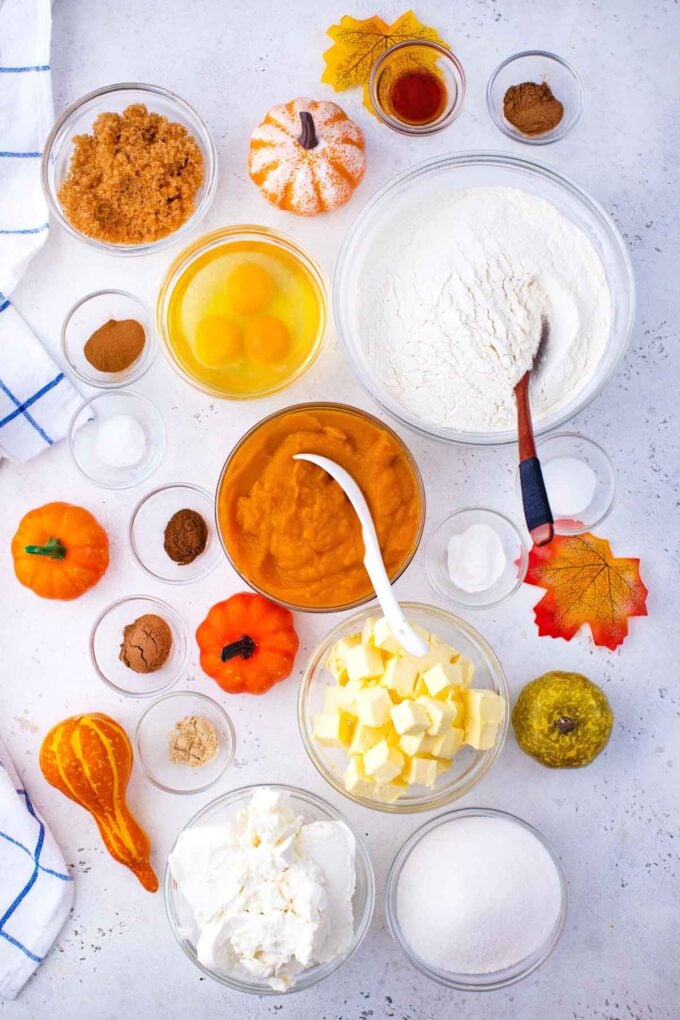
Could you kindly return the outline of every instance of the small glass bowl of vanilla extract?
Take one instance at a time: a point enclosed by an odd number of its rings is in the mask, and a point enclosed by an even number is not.
[[[401,42],[385,51],[373,65],[369,83],[369,94],[375,113],[382,122],[399,133],[407,135],[427,135],[435,133],[449,126],[459,114],[465,97],[466,81],[464,70],[455,56],[446,46],[430,40],[414,39]]]

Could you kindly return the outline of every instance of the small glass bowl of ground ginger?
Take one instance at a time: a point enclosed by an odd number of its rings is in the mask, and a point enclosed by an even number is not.
[[[70,234],[102,251],[124,255],[140,255],[161,249],[190,232],[205,215],[213,199],[218,181],[215,143],[202,119],[183,99],[158,86],[134,83],[108,85],[84,96],[65,111],[56,122],[46,142],[42,163],[42,184],[52,213]]]
[[[492,74],[487,87],[487,106],[490,114],[499,129],[511,139],[530,145],[545,145],[562,139],[574,128],[581,116],[584,98],[583,86],[577,71],[565,60],[552,52],[536,50],[518,53],[504,60]]]

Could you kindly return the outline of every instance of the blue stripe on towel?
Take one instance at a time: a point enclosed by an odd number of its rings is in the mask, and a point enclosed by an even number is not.
[[[28,856],[33,857],[33,855],[29,848],[17,840],[0,830],[0,838],[4,839],[8,842],[14,845],[26,853]],[[64,874],[40,864],[38,865],[41,871],[63,881],[74,881],[71,875]]]
[[[0,229],[0,235],[13,235],[34,234],[39,233],[47,229],[49,225],[47,222],[37,227],[18,229]]]
[[[27,420],[41,437],[49,446],[53,445],[53,441],[29,413],[25,408],[22,412]],[[17,408],[21,408],[21,403],[0,379],[0,388],[9,398],[13,402]]]
[[[27,896],[37,880],[40,869],[39,859],[44,844],[45,832],[45,825],[36,814],[28,794],[25,789],[21,788],[16,792],[24,798],[27,809],[39,826],[38,837],[33,855],[34,868],[30,878],[0,919],[0,936],[4,937],[37,963],[42,961],[33,953],[3,930],[5,924]]]
[[[36,72],[49,71],[50,67],[49,63],[44,65],[14,66],[4,66],[0,67],[0,73],[13,73]]]
[[[30,959],[36,963],[41,963],[44,958],[38,956],[27,949],[24,945],[4,931],[0,930],[0,936],[20,950]]]
[[[0,151],[0,158],[38,158],[42,156],[42,152],[36,151]]]
[[[8,415],[4,419],[0,420],[0,428],[8,423],[22,413],[39,399],[53,388],[64,378],[63,373],[60,372],[56,377],[44,386],[30,398],[19,405]]]
[[[0,313],[4,311],[10,305],[10,301],[6,299],[0,304]],[[0,301],[2,297],[0,294]]]

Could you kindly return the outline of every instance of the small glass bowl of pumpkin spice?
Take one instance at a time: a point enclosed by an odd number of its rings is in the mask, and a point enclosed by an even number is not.
[[[496,68],[488,82],[486,98],[488,111],[498,128],[509,138],[530,145],[544,145],[563,139],[576,125],[582,114],[584,99],[584,90],[580,77],[572,65],[558,55],[547,51],[535,50],[521,52],[507,58]]]
[[[205,215],[214,198],[217,182],[217,161],[215,144],[204,122],[188,103],[162,87],[139,83],[118,83],[93,91],[75,102],[58,118],[46,142],[42,160],[42,185],[52,214],[71,235],[98,249],[112,254],[139,255],[162,249],[190,232]],[[92,174],[92,165],[97,165],[97,175]]]

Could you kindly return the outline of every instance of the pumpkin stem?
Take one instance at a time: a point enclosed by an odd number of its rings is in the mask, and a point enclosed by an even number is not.
[[[311,113],[302,110],[299,114],[301,125],[301,133],[297,139],[300,145],[307,150],[311,150],[319,144],[315,129],[314,122]]]
[[[221,661],[225,662],[237,656],[239,656],[245,660],[249,659],[257,649],[255,643],[251,637],[247,635],[242,635],[239,639],[223,647],[221,654]]]
[[[573,731],[576,727],[576,721],[567,716],[562,716],[557,719],[556,724],[558,730],[561,734],[565,735]]]
[[[51,559],[62,561],[65,559],[67,550],[59,538],[51,537],[45,545],[27,545],[24,550],[27,554],[45,556]]]

